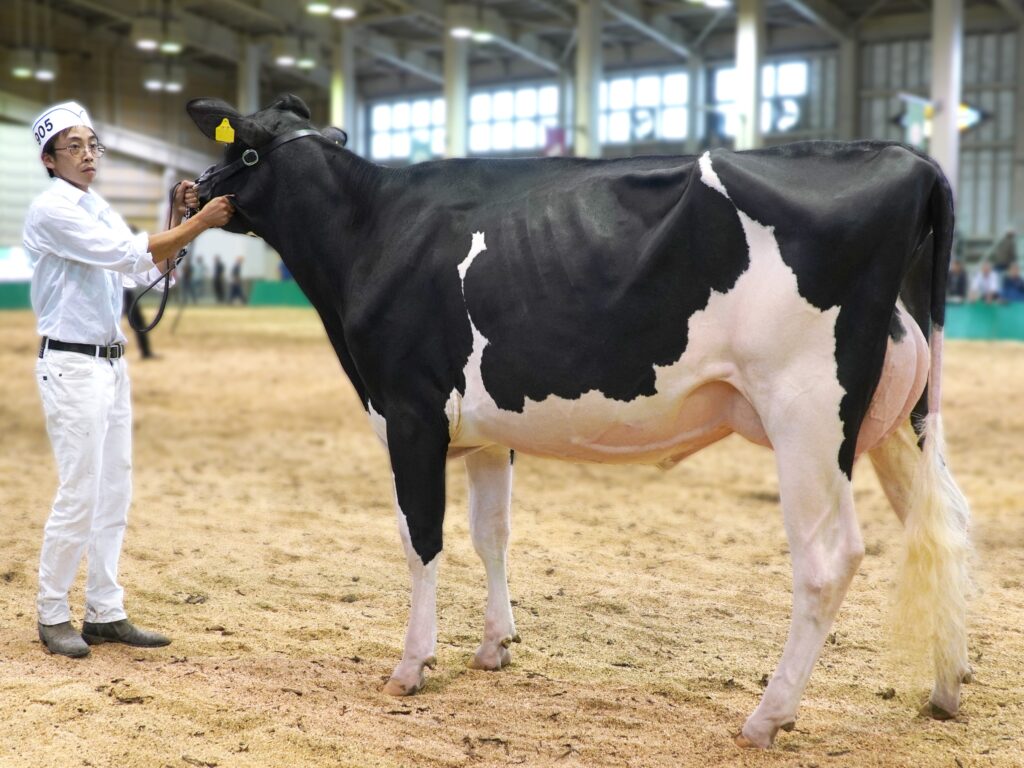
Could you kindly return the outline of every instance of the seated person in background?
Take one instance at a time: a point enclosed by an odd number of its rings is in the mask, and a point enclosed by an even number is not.
[[[963,303],[967,300],[968,288],[967,274],[960,259],[956,258],[951,263],[947,283],[947,301],[950,303]]]
[[[1001,283],[999,274],[993,270],[992,264],[988,261],[983,261],[980,266],[979,271],[974,274],[970,287],[970,300],[975,301],[982,301],[986,303],[997,303],[1001,296]]]
[[[1020,268],[1019,264],[1015,262],[1010,265],[1002,280],[1001,298],[1006,302],[1019,302],[1024,301],[1024,280],[1021,276]]]

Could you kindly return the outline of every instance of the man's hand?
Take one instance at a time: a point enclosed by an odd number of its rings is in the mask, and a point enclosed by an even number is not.
[[[185,216],[186,209],[196,210],[199,206],[195,182],[190,180],[183,180],[176,186],[174,197],[174,211],[179,219]]]
[[[193,217],[199,219],[209,228],[218,227],[223,227],[231,218],[234,212],[234,207],[229,196],[221,196],[212,199]]]

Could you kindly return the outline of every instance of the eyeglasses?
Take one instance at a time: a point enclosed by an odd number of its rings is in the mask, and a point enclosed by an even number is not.
[[[87,150],[93,154],[97,158],[102,157],[107,149],[101,144],[95,143],[91,143],[87,145],[73,143],[65,147],[54,147],[55,152],[64,150],[68,151],[71,157],[76,158],[81,155]]]

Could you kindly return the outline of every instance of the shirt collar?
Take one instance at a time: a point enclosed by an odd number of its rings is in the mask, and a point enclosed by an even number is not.
[[[110,206],[98,193],[93,190],[84,191],[61,178],[57,177],[53,180],[52,191],[75,205],[81,205],[84,197],[91,198],[82,206],[97,213]]]

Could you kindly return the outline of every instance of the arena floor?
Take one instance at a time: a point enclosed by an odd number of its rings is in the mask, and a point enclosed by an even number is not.
[[[297,768],[347,766],[898,766],[1024,766],[1024,407],[1024,344],[949,343],[943,389],[950,464],[974,506],[977,594],[972,606],[970,653],[975,672],[958,722],[938,723],[915,716],[928,693],[928,675],[892,660],[885,621],[901,533],[866,461],[854,478],[867,553],[806,692],[796,729],[767,752],[740,752],[731,742],[778,660],[788,626],[790,572],[771,453],[731,437],[666,473],[652,468],[574,465],[517,457],[510,573],[521,645],[513,646],[513,665],[496,674],[466,668],[482,634],[484,571],[469,542],[461,461],[450,466],[446,549],[441,570],[438,666],[421,695],[399,701],[379,692],[401,652],[408,602],[407,572],[395,525],[387,461],[311,310],[189,308],[172,336],[173,308],[153,338],[160,360],[143,363],[131,356],[135,409],[135,500],[121,564],[130,615],[141,624],[172,633],[175,643],[156,652],[101,645],[84,661],[47,656],[36,638],[34,603],[38,549],[56,478],[33,377],[36,341],[30,312],[2,312],[0,603],[0,766]],[[81,581],[72,596],[81,619]]]

